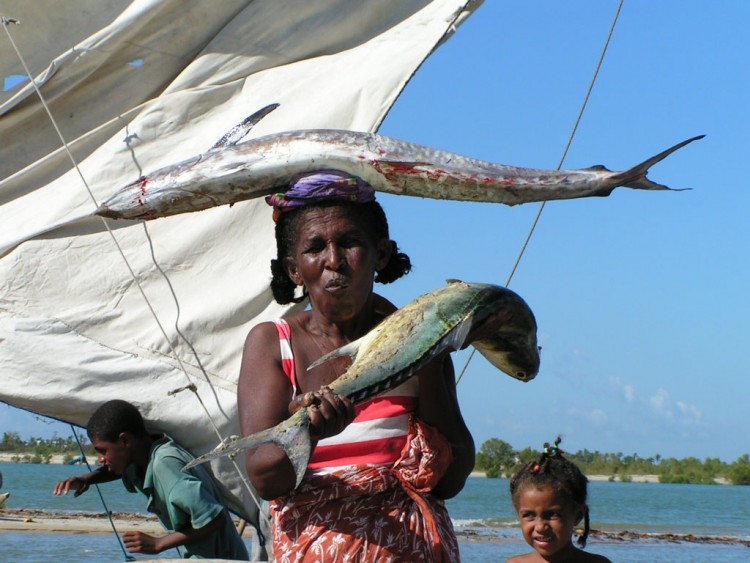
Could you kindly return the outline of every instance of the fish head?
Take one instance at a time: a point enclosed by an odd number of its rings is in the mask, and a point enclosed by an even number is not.
[[[526,338],[522,337],[514,343],[512,338],[504,337],[489,339],[472,342],[475,349],[493,365],[509,376],[524,382],[531,381],[537,375],[540,363],[539,348],[536,344],[536,337],[533,338],[533,342],[529,342]]]
[[[524,382],[530,381],[537,375],[540,364],[539,348],[537,344],[537,325],[533,312],[523,299],[514,292],[504,287],[487,285],[485,290],[476,297],[472,320],[472,327],[467,340],[473,347],[493,365],[509,376]]]

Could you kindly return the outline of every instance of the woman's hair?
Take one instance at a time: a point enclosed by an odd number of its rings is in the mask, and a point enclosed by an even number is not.
[[[365,203],[352,203],[330,200],[324,200],[281,213],[278,218],[275,229],[277,248],[277,258],[271,260],[271,288],[275,299],[279,304],[298,303],[304,300],[307,296],[304,290],[301,296],[295,297],[296,285],[288,275],[284,259],[290,256],[296,244],[301,222],[309,210],[335,206],[345,208],[347,212],[359,225],[363,226],[374,244],[383,239],[389,239],[389,232],[387,220],[384,210],[375,200]],[[411,262],[406,254],[399,252],[396,242],[390,240],[392,247],[391,257],[387,265],[376,273],[374,281],[383,284],[390,283],[407,274],[411,269]]]
[[[519,492],[523,487],[532,486],[538,488],[544,488],[549,487],[570,501],[582,507],[584,512],[584,531],[577,539],[579,546],[584,547],[589,533],[589,515],[586,503],[588,480],[574,463],[562,456],[563,452],[558,446],[562,438],[558,437],[551,447],[547,442],[538,460],[528,462],[519,469],[512,477],[510,481],[510,493],[514,507],[518,508]]]
[[[97,439],[115,443],[120,433],[127,432],[139,437],[146,437],[147,433],[143,419],[137,408],[129,402],[122,400],[110,400],[99,407],[90,418],[87,425],[87,432],[90,440]]]

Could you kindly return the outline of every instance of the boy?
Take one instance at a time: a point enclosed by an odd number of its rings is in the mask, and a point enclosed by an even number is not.
[[[197,466],[186,472],[182,469],[194,457],[166,435],[150,435],[146,430],[141,414],[135,406],[123,400],[110,400],[96,410],[88,422],[87,432],[93,446],[98,453],[101,467],[85,475],[70,478],[57,484],[53,494],[66,494],[72,488],[77,496],[88,490],[90,485],[108,482],[121,478],[126,488],[131,492],[139,491],[148,498],[147,510],[156,515],[169,534],[162,537],[154,537],[141,532],[128,532],[122,536],[129,553],[157,554],[173,547],[177,548],[182,558],[217,558],[241,560],[249,560],[247,549],[235,528],[229,513],[222,503],[217,489],[210,476],[202,466]]]

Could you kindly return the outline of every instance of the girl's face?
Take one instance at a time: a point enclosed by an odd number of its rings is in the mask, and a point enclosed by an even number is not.
[[[350,217],[345,207],[334,206],[309,210],[300,224],[296,244],[286,264],[290,278],[298,285],[302,285],[306,288],[314,308],[331,318],[344,320],[358,313],[372,293],[374,273],[386,265],[389,259],[390,245],[387,241],[373,241],[366,230]]]
[[[562,560],[572,551],[579,551],[571,542],[574,529],[583,516],[584,507],[573,503],[566,497],[550,487],[538,488],[532,485],[526,485],[518,491],[517,510],[524,538],[530,546],[548,561]]]

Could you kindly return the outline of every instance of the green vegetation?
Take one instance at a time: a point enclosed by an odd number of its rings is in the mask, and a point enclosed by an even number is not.
[[[80,456],[80,449],[73,435],[66,438],[61,438],[55,433],[52,438],[46,439],[33,437],[26,441],[22,440],[17,432],[5,432],[0,443],[0,453],[6,453],[13,454],[12,461],[18,463],[49,464],[53,455],[61,455],[66,463]],[[85,437],[80,435],[81,444],[87,455],[96,455]]]
[[[733,463],[726,463],[717,458],[707,458],[702,461],[693,457],[683,459],[663,458],[658,454],[652,457],[644,458],[634,454],[591,452],[585,449],[575,453],[565,452],[566,457],[577,464],[586,475],[610,475],[609,481],[633,482],[633,476],[642,475],[657,475],[660,483],[714,484],[720,479],[736,485],[750,485],[750,457],[746,453]],[[483,443],[476,457],[476,469],[485,472],[488,478],[509,477],[524,464],[539,457],[540,452],[529,448],[519,451],[503,440],[493,438]]]

